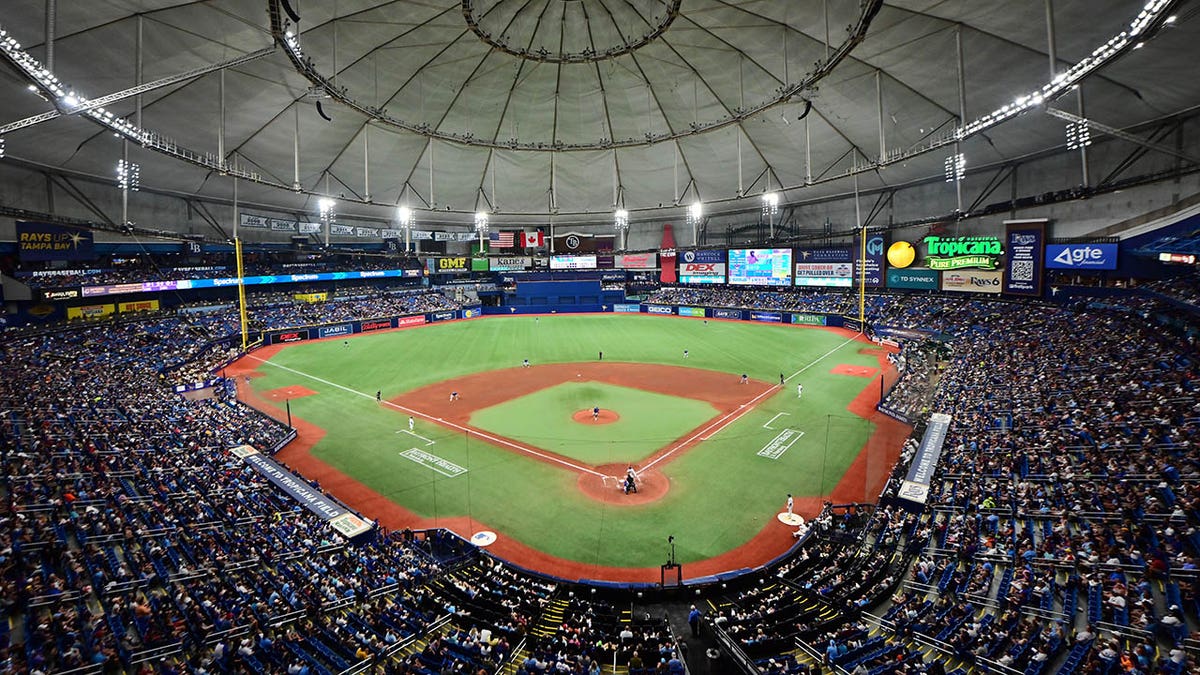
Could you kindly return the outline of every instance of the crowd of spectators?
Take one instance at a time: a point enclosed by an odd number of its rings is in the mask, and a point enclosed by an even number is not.
[[[34,289],[64,288],[189,279],[224,278],[236,276],[237,268],[233,253],[193,256],[178,254],[146,254],[135,256],[110,256],[71,267],[51,266],[47,264],[26,263],[11,272],[14,277]],[[303,274],[340,271],[371,271],[391,269],[419,269],[419,262],[414,258],[397,258],[384,256],[297,254],[276,255],[247,253],[243,266],[244,276]]]
[[[385,659],[392,673],[427,673],[446,669],[495,671],[528,638],[518,671],[587,673],[608,658],[657,670],[674,645],[659,621],[626,626],[610,606],[565,595],[563,589],[480,557],[458,564],[431,540],[384,532],[371,544],[351,545],[283,496],[227,450],[243,443],[269,452],[290,430],[218,394],[193,402],[174,395],[163,372],[224,357],[196,338],[231,332],[229,309],[73,327],[70,331],[5,334],[0,402],[0,460],[5,466],[0,557],[0,602],[21,637],[0,633],[0,672],[47,672],[94,664],[159,662],[176,671],[335,672],[365,660]],[[1200,608],[1200,391],[1200,350],[1184,339],[1104,308],[986,301],[967,297],[873,295],[868,312],[880,323],[950,336],[950,346],[928,406],[953,418],[925,510],[911,513],[894,502],[895,479],[878,507],[829,508],[816,519],[796,554],[770,577],[722,599],[713,621],[769,672],[795,672],[805,667],[789,651],[801,639],[825,664],[858,673],[944,673],[949,658],[1039,675],[1056,662],[1063,673],[1186,672],[1190,634]],[[272,328],[454,307],[443,296],[425,293],[370,293],[309,305],[269,297],[255,304],[254,319]],[[766,291],[661,289],[658,302],[823,311],[845,296]],[[391,653],[412,635],[429,638],[406,654]],[[915,441],[908,441],[893,477],[912,459]],[[934,655],[913,648],[915,637],[937,646]]]

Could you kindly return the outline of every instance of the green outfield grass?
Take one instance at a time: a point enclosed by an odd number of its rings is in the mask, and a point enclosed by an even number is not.
[[[634,463],[715,416],[718,412],[710,403],[596,382],[569,382],[542,390],[504,403],[477,411],[471,415],[471,425],[516,440],[594,465],[617,462]],[[621,418],[615,423],[597,424],[573,422],[572,415],[579,410],[589,410],[595,406],[616,412]]]
[[[291,401],[291,413],[323,428],[328,434],[313,448],[314,455],[403,506],[430,519],[469,515],[495,531],[556,556],[586,563],[617,566],[655,566],[663,563],[665,535],[674,534],[681,563],[712,557],[746,542],[780,511],[786,495],[826,495],[837,483],[873,430],[872,424],[847,412],[846,405],[867,386],[878,387],[878,381],[829,373],[838,364],[878,366],[874,357],[858,353],[862,345],[831,331],[789,326],[637,316],[567,315],[540,317],[499,317],[352,337],[344,348],[342,339],[296,344],[275,355],[252,385],[260,391],[300,384],[318,393]],[[682,365],[772,381],[799,372],[778,394],[765,398],[749,413],[662,468],[672,485],[664,499],[639,507],[605,506],[581,494],[576,487],[577,474],[435,424],[419,421],[415,432],[434,444],[399,432],[407,427],[407,416],[373,401],[377,388],[388,398],[424,385],[467,374],[518,366],[525,357],[536,364],[593,361],[602,349],[605,360]],[[413,446],[469,469],[451,479],[400,455]],[[788,427],[795,442],[775,460],[756,454]],[[795,382],[805,383],[804,400],[795,399]],[[691,352],[685,365],[680,357],[684,348]]]

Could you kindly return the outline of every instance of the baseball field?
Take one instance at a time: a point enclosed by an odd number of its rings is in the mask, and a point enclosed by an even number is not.
[[[519,564],[569,578],[653,581],[669,555],[668,536],[688,578],[762,564],[791,546],[793,529],[776,520],[789,493],[796,497],[796,512],[811,517],[823,501],[874,501],[908,429],[875,413],[882,375],[892,378],[882,349],[844,330],[710,320],[610,314],[495,317],[263,348],[232,365],[230,372],[244,376],[239,393],[244,400],[282,419],[288,409],[301,436],[278,457],[352,506],[390,528],[444,526],[467,537],[484,530],[498,534],[490,550]],[[629,465],[637,472],[638,493],[626,494],[621,485]]]

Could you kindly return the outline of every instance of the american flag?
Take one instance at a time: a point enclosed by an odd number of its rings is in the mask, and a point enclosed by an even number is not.
[[[489,241],[494,248],[510,248],[514,247],[514,233],[510,231],[506,232],[500,231],[489,233]]]

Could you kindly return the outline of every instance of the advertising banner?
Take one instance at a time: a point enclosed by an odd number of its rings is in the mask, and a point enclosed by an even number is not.
[[[80,290],[75,287],[70,289],[64,289],[42,290],[38,292],[43,300],[51,301],[72,299],[80,297]]]
[[[901,498],[922,505],[926,503],[934,473],[952,420],[952,416],[942,413],[935,413],[930,416],[930,420],[897,495]]]
[[[1051,269],[1078,270],[1084,271],[1095,270],[1117,270],[1119,244],[1109,244],[1083,243],[1063,245],[1050,244],[1046,246],[1045,252],[1046,258],[1046,268]]]
[[[95,257],[93,246],[93,232],[62,225],[25,221],[16,221],[16,231],[19,257],[21,261],[87,260]]]
[[[689,307],[681,306],[676,309],[679,316],[699,317],[702,318],[705,316],[705,312],[704,308],[696,307]]]
[[[550,257],[550,269],[557,270],[594,269],[597,267],[597,257],[594,255],[555,255]]]
[[[827,319],[825,315],[801,313],[795,313],[790,315],[792,324],[820,326],[827,326]]]
[[[654,314],[663,314],[667,315],[674,314],[673,307],[669,306],[647,305],[647,313]]]
[[[389,318],[390,319],[377,319],[365,320],[360,323],[360,332],[369,332],[379,330],[394,328],[394,320]]]
[[[429,319],[433,322],[453,320],[457,318],[456,312],[452,310],[447,310],[445,311],[440,311],[431,313]]]
[[[898,269],[890,268],[887,273],[887,287],[902,289],[935,290],[939,289],[939,272],[931,270],[918,268]]]
[[[355,227],[343,225],[331,224],[329,227],[330,234],[334,236],[355,236]]]
[[[864,280],[867,287],[878,287],[883,285],[884,281],[883,273],[886,242],[883,234],[868,234],[866,240],[866,255],[865,260],[861,259],[861,234],[855,237],[855,247],[853,251],[854,260],[853,283],[857,284],[860,280]],[[865,281],[863,276],[865,272]]]
[[[685,250],[679,253],[677,259],[682,263],[724,263],[726,260],[726,251],[723,249],[707,249],[705,250]]]
[[[463,319],[476,318],[482,316],[482,306],[472,306],[470,307],[464,307],[461,311]]]
[[[319,292],[317,293],[307,293],[295,294],[293,295],[294,299],[299,300],[303,302],[310,303],[324,302],[328,300],[328,292]]]
[[[1001,259],[1004,252],[1000,238],[988,236],[944,237],[930,235],[924,238],[923,243],[926,249],[925,263],[929,269],[941,271],[965,269],[997,270],[1001,268]]]
[[[290,497],[324,520],[329,521],[347,514],[352,514],[349,508],[332,497],[313,487],[305,480],[287,470],[270,458],[262,454],[252,447],[247,445],[233,448],[232,452],[266,478],[274,485]]]
[[[115,305],[111,304],[103,304],[99,305],[95,305],[67,308],[67,319],[91,319],[103,317],[113,314],[115,310]]]
[[[628,253],[614,255],[614,267],[624,269],[654,269],[658,267],[658,259],[656,253]]]
[[[277,232],[297,232],[297,224],[295,221],[291,221],[276,219],[270,219],[270,230]]]
[[[715,308],[711,310],[713,318],[741,320],[744,315],[742,310]]]
[[[470,270],[470,259],[466,257],[447,257],[445,258],[431,258],[429,259],[431,273],[435,272],[444,273],[453,273],[466,272]]]
[[[297,331],[287,331],[271,335],[271,343],[292,343],[307,340],[309,336],[308,330],[299,330]]]
[[[353,326],[349,323],[341,324],[327,326],[322,326],[318,328],[318,338],[324,338],[352,335],[353,331]]]
[[[661,283],[672,284],[677,282],[676,263],[678,254],[676,241],[673,234],[672,224],[667,223],[663,225],[663,230],[660,242],[660,265],[659,279]]]
[[[980,270],[955,270],[942,273],[941,290],[948,292],[970,292],[977,293],[998,294],[1002,291],[1003,270],[992,271]]]
[[[524,270],[532,266],[532,257],[496,257],[489,259],[489,269],[492,271],[515,271]]]
[[[766,312],[750,311],[750,319],[753,321],[780,323],[782,322],[782,314],[775,312]]]
[[[795,272],[794,285],[799,286],[840,287],[851,287],[853,283],[852,277],[853,271],[853,263],[845,262],[838,263],[796,263],[794,267]]]
[[[423,315],[400,317],[396,319],[395,326],[398,328],[421,325],[426,324],[426,317]]]
[[[725,284],[726,272],[726,263],[708,262],[680,262],[678,266],[679,279],[680,283],[689,284]]]
[[[850,263],[854,261],[855,257],[851,248],[841,247],[843,248],[819,248],[815,249],[801,248],[795,249],[795,260],[800,263]]]
[[[140,301],[118,303],[118,310],[120,313],[149,311],[158,311],[160,307],[158,300],[146,300]]]
[[[299,234],[319,234],[322,230],[320,223],[301,222],[298,225]]]
[[[842,321],[842,326],[847,329],[856,332],[856,333],[863,332],[863,325],[861,321],[856,318],[843,316]]]
[[[1042,260],[1046,219],[1021,221],[1005,221],[1005,246],[1007,251],[1006,272],[1002,292],[1012,295],[1040,296],[1042,292]]]
[[[634,304],[622,303],[622,304],[613,304],[613,313],[640,313],[640,304]]]

